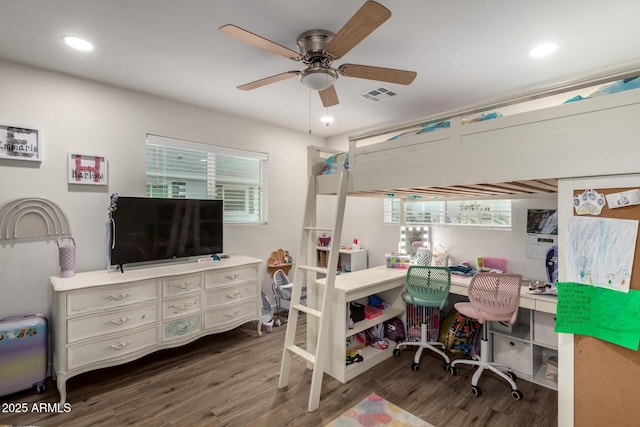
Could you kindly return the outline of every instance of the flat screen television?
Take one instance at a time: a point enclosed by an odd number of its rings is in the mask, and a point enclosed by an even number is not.
[[[121,266],[125,264],[158,261],[223,253],[223,200],[150,198],[119,196],[116,203],[116,209],[112,211],[112,220],[110,238],[110,264]]]

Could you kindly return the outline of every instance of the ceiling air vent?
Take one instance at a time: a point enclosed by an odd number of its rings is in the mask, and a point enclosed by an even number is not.
[[[380,102],[385,100],[393,96],[397,95],[397,93],[387,88],[381,86],[363,93],[358,96],[364,99],[373,102]]]

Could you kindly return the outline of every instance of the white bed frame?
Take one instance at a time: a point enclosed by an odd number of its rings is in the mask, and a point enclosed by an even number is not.
[[[463,116],[450,117],[451,127],[427,133],[410,135],[399,139],[364,145],[365,140],[351,140],[349,150],[349,194],[411,193],[411,189],[530,181],[556,180],[562,178],[636,173],[640,171],[640,89],[636,89],[474,123],[461,124]],[[310,174],[318,175],[318,163],[337,151],[316,148],[309,151]],[[316,182],[318,194],[333,194],[337,187],[335,175],[319,175]]]
[[[522,190],[531,186],[542,191],[557,192],[558,180],[582,178],[640,174],[640,88],[571,103],[558,105],[489,120],[462,125],[462,119],[472,112],[444,117],[451,120],[451,128],[365,145],[367,138],[351,137],[349,147],[349,175],[348,190],[351,195],[428,194],[433,188],[458,191],[462,188],[513,188],[513,194],[522,197],[526,193],[529,197],[537,191]],[[573,334],[560,334],[559,347],[561,378],[559,385],[559,425],[573,425]],[[310,184],[315,183],[316,194],[335,194],[338,175],[320,175],[324,160],[339,151],[309,146],[309,164]],[[368,135],[380,136],[385,132],[373,132]]]

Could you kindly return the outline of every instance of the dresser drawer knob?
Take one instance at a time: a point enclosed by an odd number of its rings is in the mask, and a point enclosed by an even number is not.
[[[241,296],[241,292],[239,290],[235,290],[235,291],[227,293],[227,297],[230,298],[234,298],[238,296]]]
[[[240,275],[239,273],[235,273],[227,275],[225,277],[231,280],[233,280],[237,279]]]
[[[118,319],[113,319],[106,323],[108,324],[117,325],[121,325],[127,322],[132,319],[127,317],[121,317]]]
[[[239,310],[235,310],[230,312],[225,313],[225,316],[230,317],[236,317],[240,312]]]
[[[112,294],[105,296],[104,299],[111,300],[115,300],[117,301],[122,300],[130,296],[130,294],[126,293],[121,293],[116,295]]]
[[[114,350],[120,350],[124,348],[130,344],[129,342],[122,342],[118,344],[111,344],[109,347]]]

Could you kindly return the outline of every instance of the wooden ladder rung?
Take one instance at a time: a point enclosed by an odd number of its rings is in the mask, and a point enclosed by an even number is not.
[[[333,228],[329,227],[303,227],[304,230],[311,231],[320,231],[333,232],[334,230]]]
[[[328,274],[328,270],[327,268],[319,267],[311,265],[299,265],[298,268],[303,270],[310,271],[323,274]]]
[[[321,318],[322,314],[322,312],[308,307],[300,304],[295,304],[291,306],[293,307],[292,308],[299,311],[316,317],[317,318]]]
[[[316,357],[312,354],[303,349],[296,345],[289,345],[291,346],[287,346],[287,350],[301,357],[311,363],[315,365],[316,361]]]

